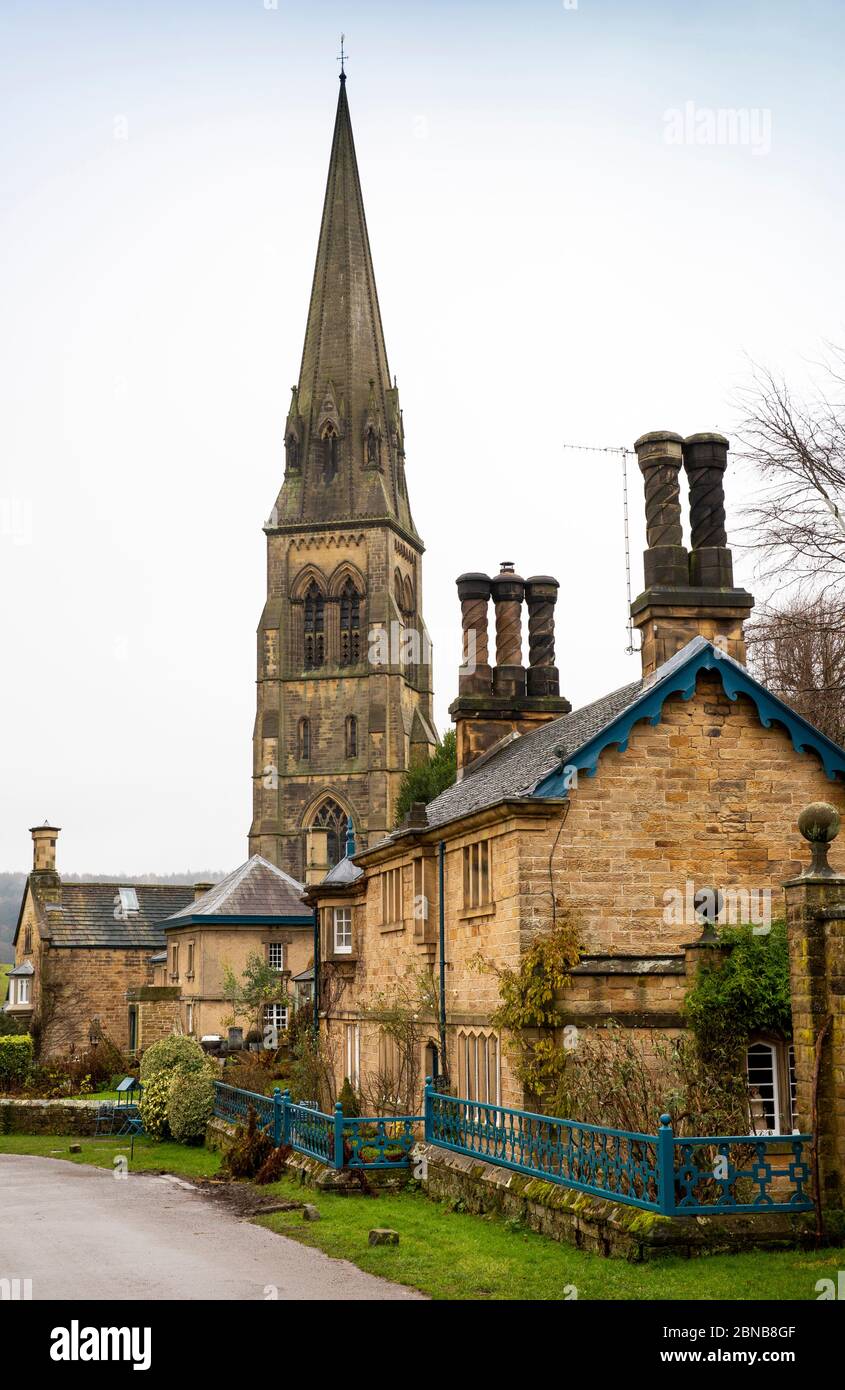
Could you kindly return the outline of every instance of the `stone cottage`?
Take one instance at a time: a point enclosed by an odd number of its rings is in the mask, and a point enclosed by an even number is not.
[[[179,1031],[198,1037],[224,1037],[232,1011],[224,986],[227,967],[240,978],[251,955],[260,957],[278,976],[278,997],[264,1001],[261,1027],[275,1037],[288,1027],[292,1009],[308,1001],[300,977],[313,965],[314,915],[302,900],[303,885],[257,854],[216,885],[198,885],[198,897],[161,923],[167,946],[155,965],[156,986],[173,989],[178,995]]]
[[[350,859],[310,893],[320,913],[322,1024],[339,1084],[344,1075],[365,1092],[390,1094],[389,1073],[406,1069],[394,1088],[417,1105],[423,1076],[446,1069],[458,1095],[522,1106],[526,1098],[490,1017],[499,1002],[495,967],[516,967],[527,948],[565,908],[577,925],[583,952],[561,1006],[560,1027],[592,1028],[611,1019],[646,1042],[683,1030],[682,1002],[706,939],[696,909],[701,892],[718,903],[723,923],[783,915],[781,885],[803,865],[797,815],[810,802],[827,801],[845,809],[845,753],[751,676],[744,664],[743,622],[754,600],[734,585],[725,529],[723,482],[729,443],[720,435],[681,436],[663,431],[645,435],[635,445],[646,488],[645,588],[631,607],[642,637],[640,677],[573,712],[561,698],[554,661],[553,616],[557,585],[548,575],[523,581],[509,564],[493,579],[475,572],[459,578],[466,654],[451,712],[457,727],[458,781],[389,836]],[[770,1129],[789,1131],[794,1125],[791,1050],[777,1038],[752,1038],[747,1063]],[[378,1003],[409,991],[417,990],[419,1047],[410,1064],[378,1024]],[[683,544],[679,479],[683,467],[689,484],[691,548]],[[496,664],[487,662],[488,608],[495,611]],[[520,622],[527,609],[528,669],[523,666]]]
[[[14,940],[15,959],[5,1009],[35,1033],[42,1057],[82,1051],[103,1033],[123,1051],[132,1055],[173,1030],[178,1024],[177,988],[155,986],[152,956],[166,945],[162,922],[188,903],[195,893],[191,885],[63,881],[55,866],[59,828],[46,823],[31,829],[35,862],[26,883]]]

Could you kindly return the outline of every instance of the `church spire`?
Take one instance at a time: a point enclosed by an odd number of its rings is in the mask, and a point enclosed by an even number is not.
[[[405,485],[403,429],[397,389],[391,382],[346,91],[345,54],[342,54],[339,95],[300,373],[286,427],[286,474],[273,519],[279,525],[315,521],[391,518],[415,538]]]

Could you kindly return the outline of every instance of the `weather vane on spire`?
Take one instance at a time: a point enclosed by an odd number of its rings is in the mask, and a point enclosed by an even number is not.
[[[345,33],[341,33],[341,51],[337,61],[339,61],[341,65],[340,80],[345,82],[345,62],[348,55],[344,51]]]

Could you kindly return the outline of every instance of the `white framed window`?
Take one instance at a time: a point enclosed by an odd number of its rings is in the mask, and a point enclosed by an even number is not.
[[[287,1007],[277,1003],[265,1005],[264,1010],[264,1023],[265,1029],[272,1029],[278,1032],[287,1028],[289,1011]]]
[[[352,909],[348,907],[335,907],[333,911],[333,941],[335,954],[351,954],[352,948]]]
[[[31,977],[23,976],[12,979],[11,984],[10,1000],[13,1004],[22,1005],[28,1005],[31,1001]]]
[[[496,1105],[500,1104],[500,1055],[499,1040],[496,1034],[488,1030],[478,1029],[460,1029],[457,1036],[458,1044],[459,1093],[464,1098]]]
[[[284,970],[284,945],[280,942],[271,942],[268,947],[268,963],[271,969],[278,971]]]
[[[490,848],[490,841],[481,841],[463,848],[463,886],[464,908],[468,910],[489,905],[491,901]]]
[[[746,1069],[749,1092],[749,1130],[751,1134],[766,1135],[786,1134],[793,1132],[796,1122],[796,1084],[794,1051],[792,1046],[784,1042],[759,1039],[749,1044],[746,1053]]]
[[[345,1074],[348,1078],[353,1089],[357,1091],[360,1087],[361,1027],[356,1023],[351,1024],[347,1023],[344,1029],[344,1046]]]
[[[139,911],[139,906],[136,889],[133,887],[120,887],[118,890],[122,914],[126,914]]]

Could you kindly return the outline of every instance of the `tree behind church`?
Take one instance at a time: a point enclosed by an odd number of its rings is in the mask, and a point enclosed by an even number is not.
[[[415,802],[429,803],[448,787],[454,784],[456,777],[456,735],[454,730],[448,730],[428,761],[411,767],[404,774],[397,801],[396,825],[400,824]]]

